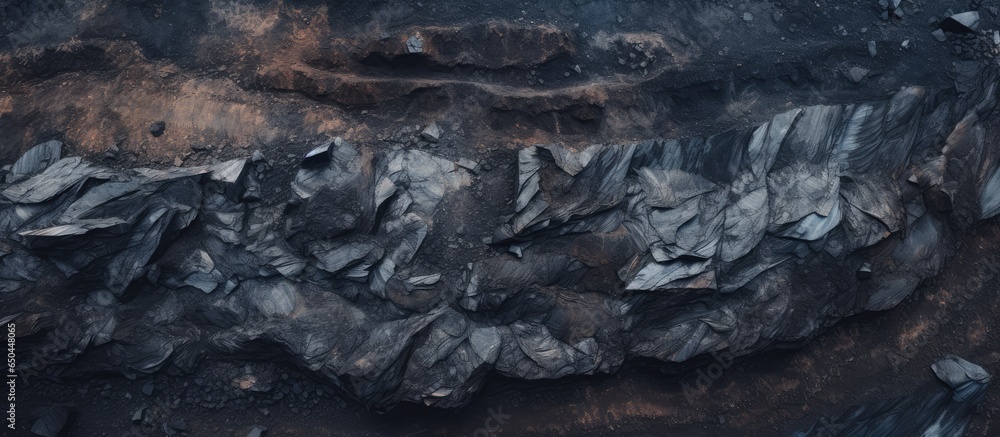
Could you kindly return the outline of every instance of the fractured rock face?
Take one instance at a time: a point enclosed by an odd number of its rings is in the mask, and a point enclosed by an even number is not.
[[[336,138],[306,155],[290,186],[291,199],[247,197],[264,162],[243,159],[195,168],[113,170],[72,156],[0,189],[0,298],[6,309],[1,320],[16,321],[27,348],[44,346],[46,329],[66,333],[47,369],[68,376],[99,372],[192,372],[207,354],[235,359],[287,360],[372,407],[385,409],[401,401],[448,407],[466,404],[490,371],[513,378],[536,379],[614,371],[628,358],[648,357],[675,363],[720,350],[738,356],[805,343],[831,322],[858,312],[892,308],[938,271],[962,233],[978,219],[998,213],[996,151],[986,146],[986,128],[978,121],[995,105],[996,73],[966,66],[957,89],[934,97],[920,87],[905,88],[886,101],[793,109],[755,128],[692,138],[570,148],[559,145],[530,146],[518,152],[516,179],[494,185],[515,187],[500,228],[486,230],[480,218],[463,216],[477,178],[505,178],[505,171],[476,174],[479,164],[464,158],[455,162],[420,149],[368,150]],[[959,362],[937,366],[963,397],[968,396]],[[67,289],[88,296],[51,308],[39,296],[65,301]],[[492,248],[465,251],[469,232],[473,241],[492,241]]]

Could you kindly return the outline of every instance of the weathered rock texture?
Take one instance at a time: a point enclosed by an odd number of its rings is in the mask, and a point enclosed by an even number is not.
[[[675,363],[720,350],[739,356],[803,344],[823,328],[850,314],[894,307],[940,268],[967,227],[1000,211],[998,167],[980,121],[995,106],[996,74],[973,63],[960,65],[956,89],[933,94],[920,87],[905,88],[887,101],[793,109],[758,127],[708,137],[593,146],[576,151],[557,145],[528,147],[519,153],[516,174],[490,173],[493,178],[512,177],[507,223],[492,233],[475,234],[482,217],[458,216],[463,204],[477,201],[472,170],[422,149],[369,150],[338,139],[309,152],[287,189],[262,190],[265,162],[242,159],[193,168],[115,170],[74,157],[63,159],[54,143],[29,151],[0,195],[2,322],[14,321],[31,358],[21,362],[22,370],[66,377],[107,370],[129,374],[191,371],[210,354],[224,359],[287,360],[375,408],[387,408],[403,400],[450,408],[467,402],[490,371],[514,378],[535,379],[614,371],[628,358],[647,357]],[[454,236],[491,243],[490,256],[465,258]]]

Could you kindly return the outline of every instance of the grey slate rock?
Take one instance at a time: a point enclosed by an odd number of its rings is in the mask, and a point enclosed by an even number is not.
[[[859,83],[869,74],[870,70],[860,67],[854,66],[856,67],[851,67],[848,71],[848,77],[851,81],[855,83]]]
[[[263,153],[258,149],[252,153],[251,160],[254,163],[258,163],[267,161]]]
[[[953,400],[957,402],[965,402],[973,399],[981,394],[983,387],[990,382],[991,376],[985,369],[960,357],[951,355],[940,359],[932,365],[932,369],[938,378],[954,390]]]
[[[464,168],[468,170],[474,174],[479,174],[481,168],[480,164],[475,161],[468,159],[463,157],[458,160],[457,165]]]
[[[133,413],[131,420],[133,424],[139,424],[143,422],[146,416],[147,407],[141,407]]]
[[[51,140],[40,144],[33,147],[23,154],[13,165],[9,171],[14,178],[33,175],[44,170],[61,159],[63,142],[55,140]]]
[[[419,53],[423,53],[423,42],[421,38],[415,35],[412,35],[407,39],[406,44],[407,52],[412,54]]]

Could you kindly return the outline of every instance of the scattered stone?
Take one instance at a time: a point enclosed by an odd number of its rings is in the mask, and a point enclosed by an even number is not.
[[[480,168],[480,164],[475,161],[468,159],[463,157],[458,160],[457,165],[468,170],[474,174],[479,174]]]
[[[871,57],[876,57],[878,52],[877,51],[876,42],[874,41],[869,41],[868,44],[868,50]]]
[[[974,33],[978,31],[980,26],[980,14],[976,11],[970,11],[953,15],[942,21],[939,28],[947,32],[963,34]]]
[[[150,124],[150,133],[155,137],[160,137],[165,131],[166,124],[165,121],[158,121]]]
[[[415,35],[412,35],[407,39],[406,44],[408,53],[423,53],[423,43],[422,39]]]
[[[421,137],[427,141],[432,143],[436,143],[440,140],[441,134],[441,130],[436,123],[437,122],[433,122],[425,128],[421,133]]]
[[[266,432],[267,432],[267,428],[262,426],[257,425],[248,433],[247,437],[264,437]]]
[[[848,72],[848,76],[851,81],[855,83],[860,83],[870,72],[870,70],[860,67],[855,66],[851,68]]]
[[[944,42],[948,39],[944,31],[940,29],[936,29],[935,31],[931,32],[931,35],[935,37],[939,42]]]
[[[265,161],[265,157],[263,153],[258,149],[259,150],[254,150],[251,157],[251,161],[255,163],[263,162]]]
[[[153,381],[147,381],[142,388],[142,393],[146,396],[152,396],[152,395],[154,391],[155,385]]]
[[[754,18],[754,16],[753,14],[749,12],[745,12],[743,15],[743,20],[746,22],[752,22]]]
[[[146,415],[147,408],[145,406],[141,407],[133,413],[131,421],[135,424],[139,424],[142,423]]]

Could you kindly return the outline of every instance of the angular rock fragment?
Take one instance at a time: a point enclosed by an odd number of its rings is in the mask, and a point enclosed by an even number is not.
[[[411,35],[406,42],[407,53],[423,53],[423,42],[421,38],[415,35]]]
[[[946,32],[957,33],[973,33],[978,31],[980,26],[980,17],[978,11],[969,11],[950,16],[940,23],[940,29]]]
[[[145,420],[147,408],[144,406],[141,407],[133,413],[131,420],[133,424],[140,424]]]
[[[869,74],[870,70],[860,67],[854,66],[856,67],[851,67],[848,71],[848,77],[851,81],[855,83],[859,83]]]
[[[468,170],[474,174],[479,174],[481,168],[480,164],[476,162],[466,158],[460,158],[457,165]]]
[[[421,137],[425,140],[429,142],[436,143],[440,140],[441,134],[441,130],[435,121],[433,122],[421,131]]]

